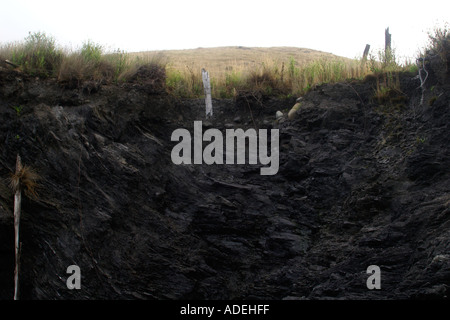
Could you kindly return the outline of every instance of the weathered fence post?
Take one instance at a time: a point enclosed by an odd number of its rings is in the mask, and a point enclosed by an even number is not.
[[[21,209],[21,195],[20,180],[18,185],[15,191],[14,202],[14,218],[15,240],[15,263],[14,280],[15,284],[14,291],[14,300],[18,300],[19,271],[20,263],[20,253],[19,230]],[[16,175],[20,175],[19,174],[22,169],[21,159],[20,155],[17,155],[16,166]]]
[[[391,46],[391,35],[389,32],[389,26],[386,30],[385,28],[385,63],[388,64],[392,62],[393,58]]]
[[[369,54],[370,46],[369,44],[366,44],[366,46],[364,50],[361,62],[361,71],[364,72],[365,70],[368,54]]]
[[[212,108],[211,91],[210,80],[208,72],[204,69],[202,69],[202,77],[205,94],[206,112],[206,117],[211,116],[212,118],[213,112]]]
[[[367,43],[363,53],[362,61],[365,63],[367,59],[369,53],[370,47],[369,43],[368,45]]]
[[[21,244],[19,240],[19,231],[21,211],[22,190],[24,194],[33,198],[37,198],[37,194],[35,190],[38,186],[36,181],[40,179],[39,175],[31,168],[23,165],[19,154],[17,154],[15,170],[10,179],[10,187],[14,193],[14,231],[15,239],[14,243],[15,251],[14,286],[14,300],[19,300],[19,276],[20,266]]]
[[[386,30],[385,28],[385,51],[391,50],[391,34],[389,32],[389,26]]]

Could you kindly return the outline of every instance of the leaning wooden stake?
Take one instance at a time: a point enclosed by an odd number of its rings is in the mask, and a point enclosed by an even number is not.
[[[14,291],[14,300],[18,300],[19,282],[20,258],[21,248],[21,244],[19,240],[19,230],[21,210],[21,204],[22,192],[23,190],[25,195],[33,199],[39,199],[36,190],[38,187],[37,181],[41,178],[31,167],[22,165],[21,158],[18,153],[16,161],[16,170],[12,175],[10,181],[10,186],[14,193],[14,218],[15,240],[15,263],[14,280],[15,284]]]
[[[367,59],[369,52],[370,49],[370,45],[368,44],[366,44],[363,54],[361,62],[361,68],[363,72],[365,71]]]
[[[211,118],[213,114],[212,106],[211,91],[211,89],[210,80],[208,72],[204,69],[202,69],[202,77],[204,88],[205,93],[206,113],[206,117],[210,116]]]
[[[8,60],[4,60],[5,63],[13,67],[17,68],[20,66]]]
[[[18,181],[15,192],[14,201],[14,217],[15,239],[15,266],[14,279],[15,283],[14,294],[14,300],[18,300],[18,290],[19,278],[20,256],[19,233],[20,218],[21,208],[21,194],[20,181]],[[19,177],[22,170],[22,165],[20,155],[17,155],[16,166],[16,177]]]
[[[369,55],[370,45],[368,44],[366,44],[363,54],[362,60],[364,64],[367,61],[368,53]]]

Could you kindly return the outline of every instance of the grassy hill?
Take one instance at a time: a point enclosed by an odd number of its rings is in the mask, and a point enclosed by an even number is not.
[[[283,96],[297,96],[303,94],[316,84],[337,82],[348,79],[361,78],[376,70],[383,71],[399,69],[393,58],[391,63],[382,62],[372,59],[364,66],[358,60],[339,57],[329,53],[304,48],[284,47],[259,48],[255,47],[231,47],[201,48],[186,50],[154,51],[129,53],[119,50],[106,53],[103,46],[87,41],[79,50],[73,51],[58,47],[54,39],[44,33],[32,33],[22,42],[0,45],[0,64],[8,68],[12,66],[4,64],[7,59],[20,71],[34,76],[56,78],[65,88],[78,88],[86,82],[92,82],[97,86],[108,83],[143,82],[147,85],[158,83],[158,92],[163,91],[180,98],[198,98],[204,95],[201,74],[202,67],[210,73],[213,98],[231,98],[243,93]]]
[[[289,63],[290,59],[294,59],[298,65],[304,65],[320,59],[335,59],[339,57],[332,54],[309,49],[292,47],[237,47],[230,47],[200,48],[195,49],[151,51],[147,52],[133,53],[137,56],[143,56],[147,55],[164,57],[171,67],[180,69],[186,66],[211,70],[222,70],[226,71],[232,69],[254,68],[258,66],[262,63],[275,62],[273,61]]]
[[[262,89],[271,93],[271,91],[287,94],[299,94],[304,90],[319,82],[339,81],[344,78],[361,76],[361,71],[357,62],[353,60],[328,53],[310,49],[291,47],[247,47],[237,46],[233,47],[199,48],[195,49],[155,51],[132,53],[132,57],[145,61],[155,61],[165,65],[168,78],[167,84],[171,92],[178,95],[192,97],[202,95],[201,71],[203,67],[209,72],[212,83],[213,97],[227,97],[235,95],[238,90]]]

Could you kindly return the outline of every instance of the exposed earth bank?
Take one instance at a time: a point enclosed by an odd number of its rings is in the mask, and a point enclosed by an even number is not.
[[[423,95],[416,73],[399,75],[400,89],[381,99],[374,99],[377,79],[371,76],[365,80],[318,86],[305,95],[294,120],[274,118],[278,109],[286,115],[297,99],[277,99],[255,94],[244,94],[235,99],[213,101],[214,117],[205,120],[204,100],[179,100],[153,89],[149,83],[131,83],[119,85],[99,85],[91,82],[74,89],[62,88],[56,81],[36,79],[12,70],[0,69],[0,299],[13,299],[14,259],[13,195],[6,180],[14,169],[17,154],[41,176],[38,199],[23,197],[20,231],[21,247],[20,298],[25,299],[396,299],[428,298],[448,299],[450,291],[450,76],[434,57],[427,60],[429,74]],[[260,165],[176,165],[171,161],[172,133],[176,128],[185,128],[192,132],[195,119],[203,121],[203,128],[280,129],[279,172],[271,176],[260,175]],[[81,290],[69,290],[66,285],[69,265],[79,265],[82,277]],[[369,290],[366,285],[369,265],[378,265],[381,271],[381,290]]]

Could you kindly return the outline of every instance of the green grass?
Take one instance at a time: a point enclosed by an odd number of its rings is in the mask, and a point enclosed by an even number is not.
[[[58,49],[56,46],[55,40],[51,37],[48,36],[44,33],[38,32],[36,33],[31,33],[25,38],[24,42],[9,47],[10,53],[10,60],[14,63],[21,66],[23,71],[32,75],[46,77],[53,76],[55,71],[59,68],[63,55],[62,50]]]
[[[56,78],[62,85],[72,88],[80,87],[85,81],[95,81],[100,84],[124,83],[131,80],[141,67],[151,65],[164,69],[164,72],[154,72],[155,76],[164,77],[165,89],[169,94],[181,98],[199,98],[204,96],[201,69],[205,68],[210,74],[213,98],[231,98],[244,93],[259,93],[278,96],[301,96],[317,84],[340,82],[349,79],[361,79],[372,73],[377,79],[377,85],[374,89],[374,98],[382,102],[393,91],[399,91],[398,73],[404,71],[418,72],[417,66],[409,62],[399,64],[394,50],[387,52],[380,51],[364,62],[357,59],[348,59],[317,51],[307,49],[283,47],[273,48],[259,48],[231,47],[138,53],[128,53],[119,49],[112,52],[105,52],[104,47],[91,41],[86,42],[77,50],[62,49],[57,46],[54,38],[43,33],[31,33],[21,42],[0,45],[0,58],[9,60],[18,65],[22,72],[35,76]],[[447,30],[440,30],[430,37],[431,47],[445,58],[449,36]]]
[[[364,75],[357,62],[312,50],[293,48],[252,48],[232,47],[210,49],[184,50],[165,52],[166,58],[161,58],[160,53],[129,54],[119,49],[111,53],[104,52],[104,47],[91,41],[85,42],[79,50],[65,50],[58,48],[53,37],[39,32],[31,34],[22,42],[4,45],[0,48],[0,56],[17,64],[23,73],[44,77],[54,77],[64,86],[72,88],[79,87],[84,81],[95,81],[101,84],[127,82],[140,67],[150,64],[156,64],[165,69],[165,84],[168,93],[181,98],[196,98],[204,96],[200,65],[204,65],[211,76],[213,98],[229,98],[245,92],[260,92],[267,95],[301,95],[316,84],[339,81]]]

